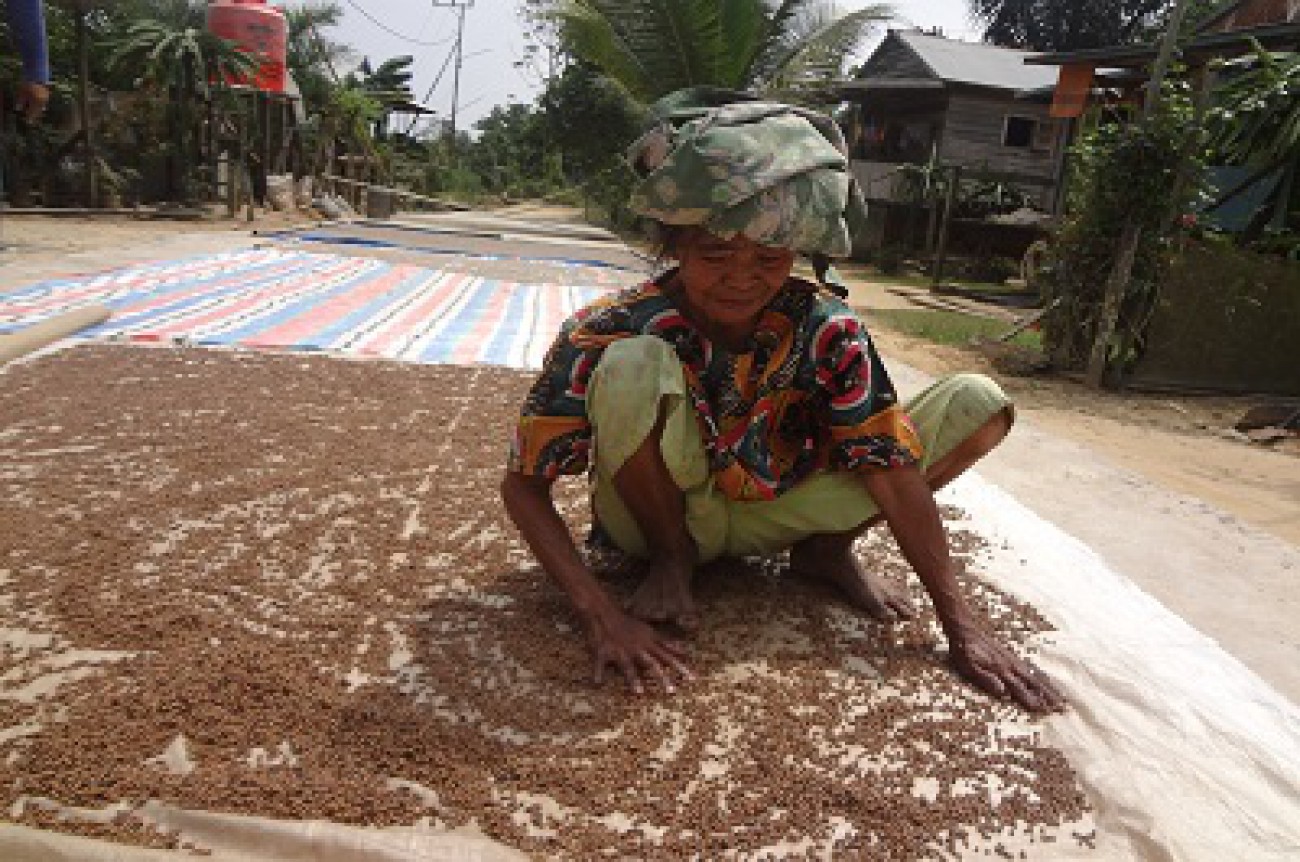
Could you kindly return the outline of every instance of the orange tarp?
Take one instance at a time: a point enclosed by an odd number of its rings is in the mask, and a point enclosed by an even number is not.
[[[1049,115],[1054,118],[1072,118],[1081,116],[1085,108],[1092,84],[1094,67],[1090,65],[1066,65],[1061,67]]]

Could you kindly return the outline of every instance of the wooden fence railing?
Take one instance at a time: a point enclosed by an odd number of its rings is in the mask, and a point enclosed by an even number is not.
[[[418,194],[405,190],[342,177],[330,173],[317,177],[317,190],[345,199],[358,213],[374,218],[387,218],[400,211],[421,211],[432,212],[454,210],[468,210],[468,206],[454,202]]]

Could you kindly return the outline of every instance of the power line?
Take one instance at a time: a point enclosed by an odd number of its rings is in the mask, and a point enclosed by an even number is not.
[[[420,103],[427,105],[429,101],[440,82],[449,65],[458,52],[459,43],[448,52],[447,57],[435,77],[432,84]],[[419,121],[421,117],[417,114],[413,118],[405,133],[409,136]],[[430,4],[432,13],[436,15],[441,3],[436,0],[431,0]]]
[[[438,9],[436,5],[433,5],[428,16],[420,28],[415,38],[422,39],[429,30],[431,25],[434,23],[438,16]]]
[[[421,104],[427,104],[441,81],[452,59],[455,59],[455,48],[449,53],[447,58],[443,63],[432,84],[422,100]],[[492,49],[481,49],[470,53],[463,55],[462,59],[467,59],[487,53],[491,53]],[[420,119],[417,115],[408,126],[407,132],[408,136]]]
[[[438,47],[451,41],[450,37],[439,41],[427,41],[413,38],[393,29],[364,8],[355,0],[347,0],[348,5],[364,16],[372,23],[394,37],[408,43],[426,47]]]
[[[427,93],[422,101],[423,104],[427,104],[441,80],[451,61],[455,56],[455,48],[448,53],[447,58],[442,65]],[[415,115],[405,133],[409,136],[419,120],[419,115]]]
[[[450,127],[452,146],[454,146],[457,122],[457,112],[460,88],[460,79],[464,56],[463,51],[463,45],[466,11],[474,6],[475,0],[431,0],[432,5],[436,7],[442,6],[453,8],[457,15],[457,31],[454,51],[455,57],[452,100],[450,111]]]

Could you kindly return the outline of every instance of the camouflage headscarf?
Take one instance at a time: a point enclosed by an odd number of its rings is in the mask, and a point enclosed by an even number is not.
[[[633,191],[629,206],[637,213],[668,225],[699,226],[724,239],[742,234],[759,243],[787,248],[821,259],[848,256],[852,246],[850,223],[862,215],[863,203],[850,173],[843,136],[833,119],[799,107],[758,100],[747,94],[701,88],[674,93],[655,105],[656,124],[628,149],[627,159],[642,178]]]

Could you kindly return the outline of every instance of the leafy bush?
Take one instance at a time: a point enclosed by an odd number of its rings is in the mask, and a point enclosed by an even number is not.
[[[881,247],[875,256],[875,266],[882,275],[896,275],[902,271],[904,262],[904,249],[900,246],[891,244]]]
[[[1027,208],[1033,208],[1037,205],[1034,197],[1020,187],[1006,183],[980,180],[962,181],[959,191],[954,213],[955,217],[983,219],[996,215],[1003,215]]]
[[[1179,220],[1203,195],[1204,135],[1185,82],[1171,79],[1158,110],[1146,121],[1111,119],[1083,137],[1074,150],[1075,165],[1066,216],[1056,234],[1049,266],[1052,294],[1062,301],[1045,322],[1046,340],[1054,365],[1067,370],[1085,366],[1100,325],[1102,309],[1126,222],[1138,229],[1140,239],[1129,282],[1121,302],[1119,320],[1108,366],[1123,366],[1132,362],[1144,347],[1146,330],[1180,230]]]
[[[1011,278],[1019,275],[1020,267],[1018,262],[1010,257],[989,255],[982,255],[959,264],[956,268],[959,277],[969,280],[994,284],[1001,284]]]
[[[426,179],[427,187],[435,194],[439,194],[470,203],[477,202],[485,193],[481,177],[470,168],[451,166],[437,166],[430,168]]]
[[[1253,251],[1264,254],[1273,254],[1293,261],[1300,262],[1300,232],[1292,230],[1266,230],[1260,238],[1250,243],[1248,247]]]

